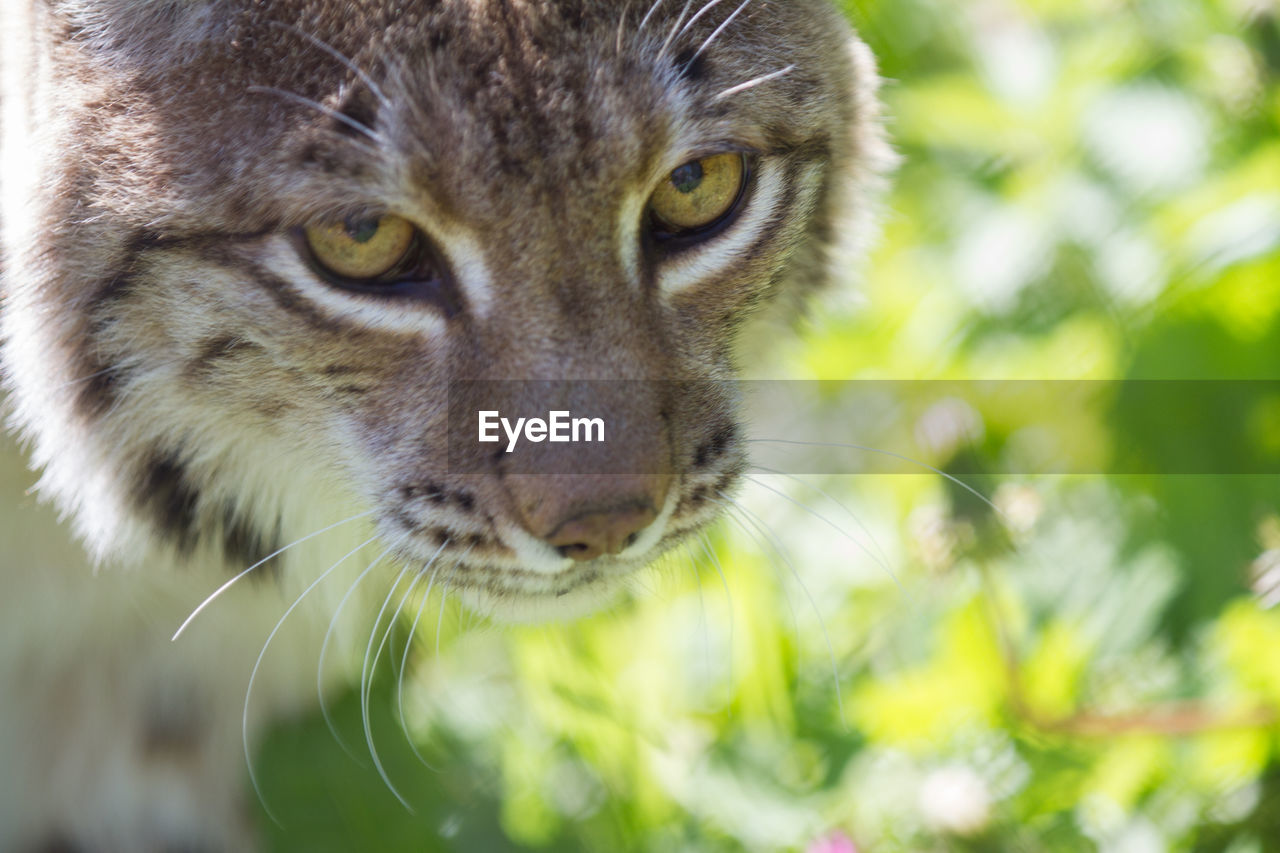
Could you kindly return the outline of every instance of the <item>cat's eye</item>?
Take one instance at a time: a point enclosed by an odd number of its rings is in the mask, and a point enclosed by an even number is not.
[[[308,227],[304,231],[305,242],[314,260],[327,272],[342,279],[359,283],[375,283],[402,270],[414,247],[417,235],[416,229],[406,220],[396,215],[388,214],[377,217],[354,218]]]
[[[659,236],[672,237],[690,236],[705,232],[726,219],[741,199],[747,178],[747,163],[743,154],[732,152],[713,155],[683,164],[668,175],[653,194],[649,205],[653,224]]]

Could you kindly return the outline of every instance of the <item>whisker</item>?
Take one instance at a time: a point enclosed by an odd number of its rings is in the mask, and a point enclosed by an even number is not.
[[[439,571],[438,569],[431,573],[428,584],[404,645],[397,679],[401,689],[413,638],[420,621],[427,600]],[[448,544],[450,540],[446,539],[437,549],[424,565],[420,574],[425,574],[433,565]],[[403,729],[404,725],[403,710],[400,714],[400,721]],[[402,710],[402,702],[398,703]]]
[[[373,514],[376,510],[371,510],[348,517],[300,538],[279,549],[245,569],[226,582],[216,590],[191,612],[173,635],[170,641],[176,641],[194,619],[201,612],[235,583],[256,569],[288,550],[300,544],[332,530],[338,527]]]
[[[340,122],[363,134],[380,146],[385,146],[385,138],[364,124],[349,116],[335,109],[293,92],[269,86],[252,85],[246,90],[250,92],[272,94],[308,107],[332,119]]]
[[[793,71],[797,66],[793,64],[786,67],[725,89],[711,99],[713,103],[741,92],[782,77]]]
[[[659,61],[663,58],[671,44],[682,30],[680,30],[681,25],[692,6],[693,0],[686,0],[685,4],[656,55]]]
[[[642,591],[647,599],[661,601],[663,598],[656,585],[651,585],[648,581],[641,577],[640,573],[634,573],[624,578],[633,593],[637,591]]]
[[[726,510],[725,517],[747,536],[762,555],[768,555],[773,546],[765,542],[746,524],[744,520],[733,514],[737,507],[721,501],[714,501]],[[799,635],[799,621],[792,598],[782,577],[782,573],[778,570],[776,560],[770,557],[770,562],[772,566],[779,575],[780,585],[791,619],[793,637]]]
[[[789,446],[823,447],[858,450],[897,459],[919,467],[940,476],[967,492],[993,511],[998,517],[1007,522],[1009,518],[993,502],[976,489],[951,474],[928,464],[895,452],[863,445],[829,442],[818,442],[778,439],[747,439],[747,443],[765,443]]]
[[[360,683],[360,705],[363,727],[367,746],[376,769],[387,788],[410,814],[415,811],[391,781],[377,751],[368,711],[372,687],[373,670],[391,632],[395,625],[395,621],[417,582],[417,577],[412,581],[396,610],[391,617],[375,654],[374,647],[379,625],[401,581],[410,570],[410,566],[404,566],[389,590],[370,630],[370,635],[363,661]]]
[[[376,534],[346,554],[307,586],[284,612],[267,637],[251,671],[246,690],[242,718],[242,740],[248,772],[254,790],[267,815],[279,826],[284,827],[269,808],[262,793],[254,770],[248,735],[249,710],[251,694],[260,666],[271,643],[288,617],[315,588],[343,563],[360,550],[376,540]]]
[[[823,617],[810,591],[780,545],[776,537],[768,526],[754,513],[741,504],[722,492],[717,492],[723,500],[729,501],[741,513],[755,524],[760,532],[771,542],[774,549],[789,569],[809,601],[820,626],[828,651],[837,703],[841,718],[844,719],[844,706],[839,680],[839,672],[833,646]]]
[[[727,28],[753,0],[744,0],[726,19],[701,45],[690,59],[687,65],[690,65],[699,58],[702,54]]]
[[[362,715],[364,719],[366,738],[373,760],[388,787],[412,814],[413,809],[401,798],[384,771],[373,740],[368,714],[368,705],[373,674],[381,654],[388,642],[392,630],[414,588],[421,580],[423,574],[418,572],[392,617],[370,665],[369,662],[369,648],[366,649],[365,662],[368,672],[368,680],[362,672]],[[404,672],[404,664],[407,660],[409,643],[417,626],[416,617],[406,647],[398,682],[398,695],[397,700],[402,731],[416,757],[428,769],[435,769],[423,758],[410,738],[404,723],[402,699],[403,695],[402,689]],[[370,648],[382,615],[405,572],[401,572],[389,593],[371,631]],[[444,550],[451,542],[447,538],[437,550],[421,571],[426,572]],[[457,558],[460,562],[468,555],[475,545],[471,545]],[[430,583],[426,595],[419,607],[419,618],[430,590]],[[434,583],[435,572],[431,576]]]
[[[632,0],[628,0],[619,18],[615,41],[615,45],[616,53],[620,56],[623,49],[623,36],[627,19],[629,15],[632,4]]]
[[[859,517],[842,502],[821,487],[799,477],[782,471],[758,465],[751,465],[755,469],[767,473],[781,476],[815,491],[841,509],[859,528],[871,542],[880,557],[886,564],[890,562],[890,558],[877,539]]]
[[[709,12],[724,0],[710,0],[680,29],[676,37],[677,38],[683,37],[694,25],[699,19]]]
[[[355,74],[363,82],[368,86],[383,107],[389,110],[393,110],[393,104],[373,78],[350,59],[332,46],[309,33],[293,25],[281,22],[271,22],[271,25],[287,30],[305,39],[314,46],[336,59]]]
[[[116,364],[88,374],[51,386],[50,391],[60,391],[77,384],[91,381],[99,377],[113,373],[127,367],[123,364]],[[148,363],[151,368],[165,366],[183,361],[185,357],[176,357]]]
[[[697,569],[697,560],[690,544],[686,541],[683,546],[687,556],[689,570],[693,577],[699,601],[699,627],[702,639],[705,672],[710,672],[710,641],[706,610],[701,578]]]
[[[352,582],[333,613],[323,639],[317,663],[317,694],[322,715],[330,732],[336,741],[352,760],[364,766],[360,760],[341,737],[333,720],[324,697],[324,663],[329,645],[339,617],[353,593],[378,563],[409,537],[410,533],[405,533],[385,550]]]
[[[426,591],[423,595],[405,643],[400,669],[397,679],[397,710],[401,729],[414,754],[422,765],[430,770],[438,772],[420,753],[414,740],[409,734],[403,707],[403,687],[408,658],[412,642],[430,596],[432,587],[438,574],[438,570],[431,574]]]
[[[642,19],[636,31],[637,36],[643,32],[651,18],[656,12],[667,0],[655,0]]]
[[[731,713],[735,682],[734,673],[734,660],[736,648],[736,620],[732,598],[726,576],[706,534],[702,532],[699,537],[704,550],[710,559],[713,567],[719,576],[725,593],[728,610],[729,623],[728,662],[728,695],[726,701],[726,711]]]
[[[876,554],[872,553],[869,548],[846,531],[815,510],[783,492],[751,476],[745,476],[746,480],[779,496],[823,522],[844,537],[857,546],[860,551],[875,562],[893,581],[900,593],[907,595],[892,568]]]

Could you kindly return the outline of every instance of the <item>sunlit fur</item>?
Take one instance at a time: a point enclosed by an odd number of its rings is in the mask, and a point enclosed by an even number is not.
[[[629,575],[713,521],[746,468],[730,392],[600,391],[610,416],[653,426],[627,463],[660,462],[671,483],[655,520],[622,554],[575,564],[528,529],[540,501],[573,509],[579,478],[547,476],[519,482],[479,458],[468,472],[450,471],[443,436],[450,379],[717,380],[734,376],[734,343],[743,322],[768,303],[792,305],[824,282],[836,242],[861,245],[889,154],[880,132],[871,58],[827,1],[442,0],[423,3],[213,0],[14,0],[3,5],[3,362],[15,428],[28,445],[40,495],[63,511],[98,566],[2,566],[0,674],[0,849],[65,841],[113,851],[199,845],[242,850],[252,836],[240,793],[245,760],[265,719],[314,701],[317,651],[338,636],[320,679],[325,688],[353,657],[372,663],[409,584],[439,588],[500,621],[572,617],[610,602]],[[394,299],[334,288],[299,253],[298,229],[386,211],[409,219],[436,247],[454,276],[450,301]],[[645,201],[676,166],[726,150],[748,152],[755,174],[739,211],[719,232],[675,252],[649,243]],[[182,734],[149,751],[156,716],[177,716]],[[270,555],[272,559],[220,593],[170,642],[188,615],[229,579]]]

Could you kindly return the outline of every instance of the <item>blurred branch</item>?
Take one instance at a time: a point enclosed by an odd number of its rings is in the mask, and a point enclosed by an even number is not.
[[[1016,717],[1041,732],[1087,738],[1105,738],[1137,734],[1172,736],[1189,736],[1223,730],[1266,728],[1280,725],[1280,711],[1273,707],[1260,706],[1251,710],[1228,710],[1213,706],[1207,702],[1194,700],[1160,703],[1128,711],[1112,713],[1083,709],[1066,716],[1046,714],[1035,707],[1025,692],[1021,661],[1008,630],[1009,621],[1000,605],[989,565],[984,561],[979,561],[980,573],[987,616],[1000,648],[1008,683],[1010,709]]]

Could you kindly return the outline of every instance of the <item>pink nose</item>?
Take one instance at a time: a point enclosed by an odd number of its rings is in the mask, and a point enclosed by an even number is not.
[[[546,541],[563,555],[580,562],[594,559],[603,555],[616,555],[633,543],[638,534],[651,524],[657,516],[652,504],[636,502],[610,510],[592,511],[578,515],[560,524],[553,533],[546,537]]]
[[[672,484],[671,474],[635,476],[563,475],[536,476],[514,475],[506,478],[505,482],[523,527],[532,535],[557,549],[561,555],[581,562],[618,554],[631,545],[639,534],[654,522]]]

